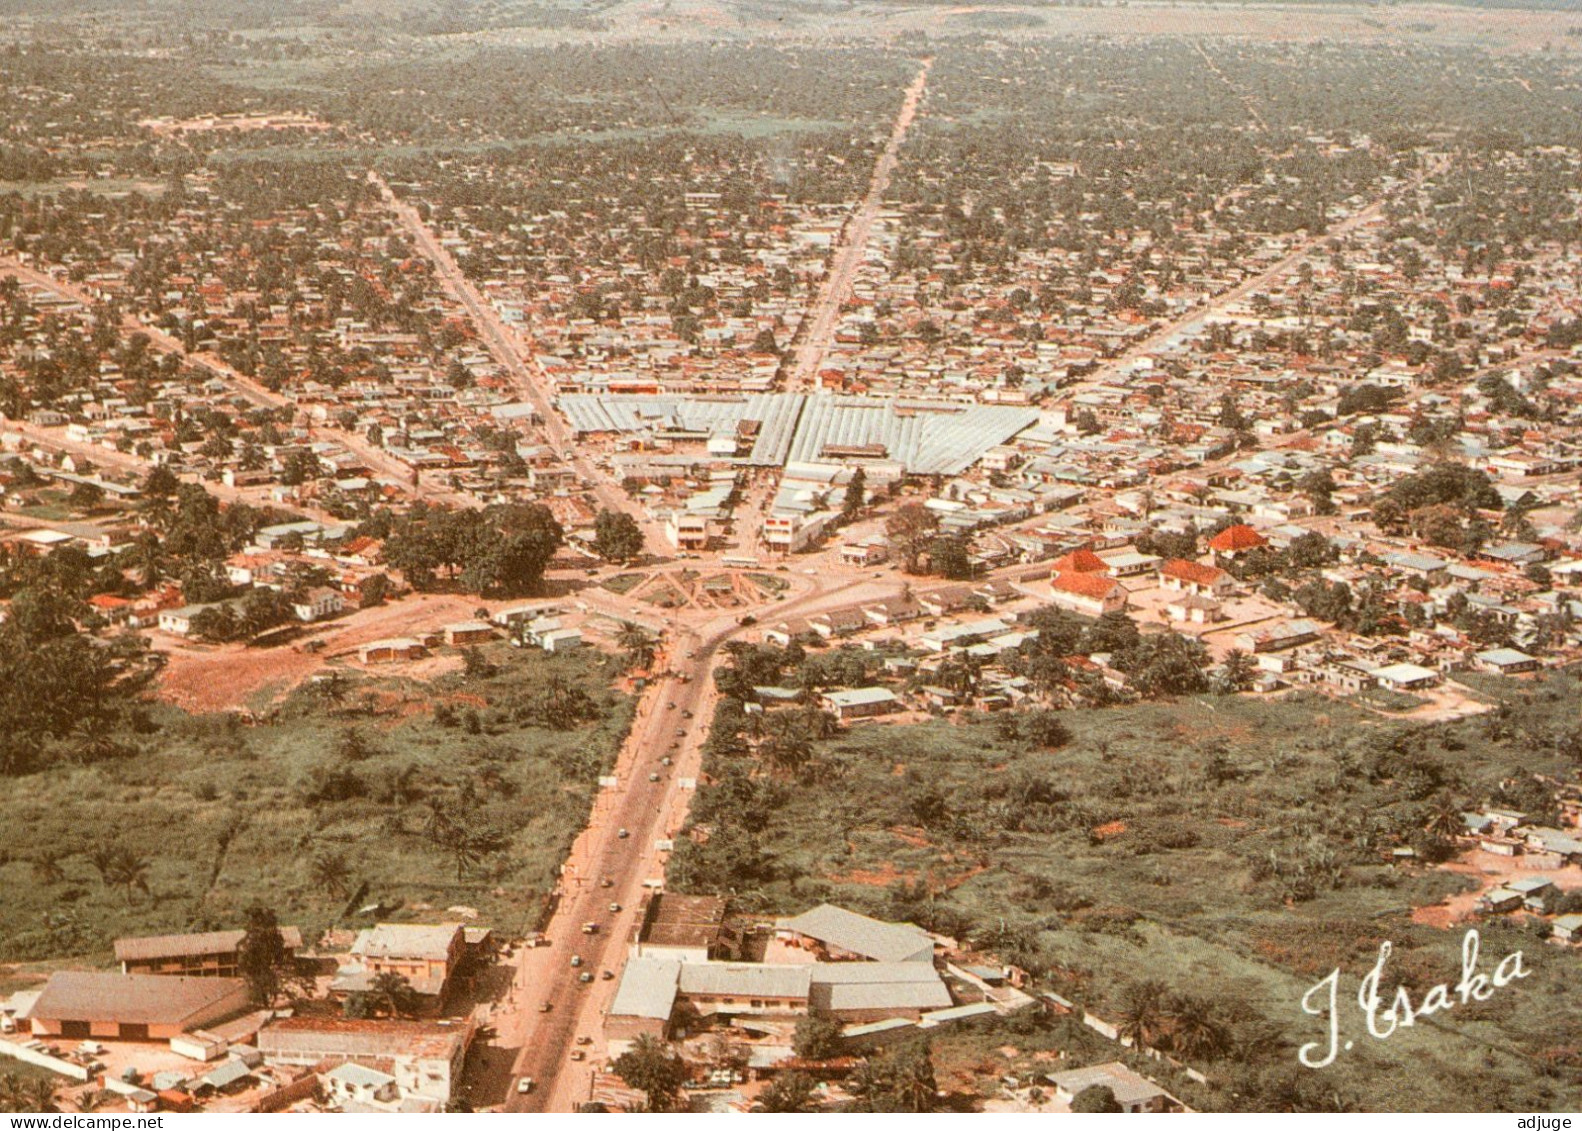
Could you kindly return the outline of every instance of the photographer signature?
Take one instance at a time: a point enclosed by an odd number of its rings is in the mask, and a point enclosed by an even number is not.
[[[1371,1038],[1386,1040],[1400,1027],[1411,1027],[1416,1019],[1475,1001],[1487,1001],[1494,991],[1532,973],[1523,967],[1523,954],[1518,950],[1502,958],[1490,977],[1478,971],[1480,940],[1477,929],[1469,929],[1463,938],[1461,978],[1456,984],[1442,983],[1431,987],[1415,1007],[1406,986],[1397,987],[1392,1002],[1385,1009],[1378,989],[1393,946],[1388,940],[1381,944],[1376,965],[1362,979],[1356,999]],[[1300,1004],[1306,1014],[1326,1018],[1327,1041],[1304,1044],[1298,1051],[1298,1060],[1308,1068],[1323,1068],[1333,1063],[1340,1051],[1352,1049],[1355,1041],[1341,1037],[1338,998],[1340,971],[1338,967],[1308,990]]]

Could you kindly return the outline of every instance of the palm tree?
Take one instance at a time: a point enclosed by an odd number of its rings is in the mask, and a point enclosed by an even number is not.
[[[1130,985],[1126,992],[1120,1021],[1117,1027],[1118,1035],[1123,1039],[1130,1040],[1135,1047],[1151,1047],[1165,1032],[1167,1019],[1164,1011],[1165,987],[1159,982],[1150,980]]]
[[[414,992],[408,979],[403,975],[388,971],[376,975],[373,979],[368,992],[371,1005],[377,1010],[395,1018],[412,1012]]]
[[[58,1109],[56,1105],[57,1085],[51,1080],[41,1077],[36,1077],[24,1083],[21,1091],[25,1111],[42,1113],[55,1113]]]
[[[132,565],[138,569],[144,588],[152,588],[162,579],[165,556],[162,541],[151,529],[140,535],[133,544],[131,555]]]
[[[1451,840],[1463,834],[1467,828],[1460,808],[1449,795],[1440,795],[1434,801],[1424,826],[1425,831],[1434,836]]]
[[[1172,999],[1170,1007],[1169,1040],[1173,1050],[1186,1057],[1215,1059],[1223,1055],[1229,1047],[1230,1039],[1228,1032],[1216,1017],[1213,1003],[1209,1000],[1191,995],[1178,995]]]
[[[21,1079],[13,1073],[6,1073],[0,1076],[0,1112],[15,1113],[23,1110],[23,1102],[22,1093],[23,1085]]]
[[[336,898],[344,898],[347,893],[351,870],[344,856],[338,852],[325,852],[315,856],[310,865],[310,881]]]
[[[645,630],[634,624],[627,624],[618,635],[617,642],[625,653],[629,669],[648,669],[652,664],[656,655],[656,643]]]
[[[88,858],[106,886],[118,886],[124,889],[128,905],[131,906],[133,890],[149,894],[148,875],[150,864],[147,858],[139,856],[127,846],[100,846]]]
[[[1231,692],[1243,690],[1252,679],[1253,665],[1250,657],[1241,650],[1234,649],[1226,654],[1222,665],[1221,678],[1224,687]]]
[[[812,757],[812,746],[805,738],[784,728],[777,728],[775,732],[768,735],[759,746],[760,755],[773,771],[791,774],[803,767]]]

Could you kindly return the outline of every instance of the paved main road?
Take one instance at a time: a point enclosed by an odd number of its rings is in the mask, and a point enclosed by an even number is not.
[[[833,336],[842,306],[850,294],[855,275],[864,257],[870,232],[899,159],[899,149],[915,117],[924,94],[933,58],[922,59],[918,74],[905,93],[888,141],[875,166],[867,192],[845,226],[829,272],[814,304],[805,314],[786,379],[786,388],[792,392],[817,387],[817,372]]]
[[[736,613],[672,627],[653,669],[673,673],[656,679],[640,698],[633,728],[617,759],[616,786],[600,791],[589,824],[568,853],[558,904],[545,933],[549,945],[524,950],[518,955],[510,1004],[494,1018],[495,1050],[483,1049],[483,1069],[475,1079],[474,1102],[481,1106],[503,1101],[511,1111],[572,1111],[589,1097],[595,1066],[604,1061],[603,1017],[613,998],[646,880],[663,881],[665,852],[655,842],[675,836],[683,826],[693,791],[681,783],[695,781],[701,769],[703,738],[717,698],[711,674],[723,646],[745,630]],[[767,602],[755,615],[804,616],[823,607],[898,595],[904,582],[856,579],[832,586],[821,576],[797,581],[807,592],[784,602]],[[537,1087],[528,1095],[517,1095],[514,1084],[523,1076],[534,1078]],[[572,1051],[586,1047],[586,1060],[571,1061]],[[582,925],[597,923],[595,934],[583,934]],[[583,971],[593,974],[591,983],[579,981]],[[581,967],[571,967],[572,955],[582,958]],[[514,1062],[500,1054],[515,1049]]]

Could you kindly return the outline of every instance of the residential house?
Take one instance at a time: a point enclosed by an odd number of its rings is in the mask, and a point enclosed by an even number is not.
[[[348,607],[344,595],[336,590],[323,587],[309,589],[303,596],[292,603],[293,614],[298,620],[310,623],[337,615]]]
[[[1182,1111],[1182,1103],[1152,1081],[1119,1062],[1109,1062],[1047,1075],[1047,1080],[1054,1086],[1057,1099],[1068,1106],[1087,1089],[1097,1087],[1109,1089],[1124,1113]]]
[[[899,710],[900,704],[894,693],[887,688],[869,687],[845,690],[835,690],[824,692],[820,697],[821,706],[842,721],[854,719],[881,716]]]
[[[1534,671],[1539,667],[1539,660],[1515,648],[1496,648],[1478,652],[1474,657],[1477,664],[1482,670],[1504,675],[1513,675]]]
[[[1128,599],[1125,589],[1116,581],[1104,574],[1096,572],[1069,572],[1056,574],[1050,582],[1050,599],[1055,606],[1086,616],[1096,618],[1106,613],[1120,611],[1126,607]]]
[[[1158,568],[1159,583],[1164,588],[1197,595],[1220,598],[1235,587],[1235,580],[1228,572],[1215,566],[1205,565],[1185,559],[1169,559]]]
[[[1244,524],[1236,524],[1227,527],[1209,540],[1208,547],[1217,562],[1220,559],[1232,559],[1236,557],[1267,546],[1269,540],[1252,527]]]
[[[1437,685],[1441,679],[1440,672],[1407,662],[1401,662],[1374,669],[1371,673],[1380,686],[1393,691],[1402,692],[1417,689],[1424,689]]]

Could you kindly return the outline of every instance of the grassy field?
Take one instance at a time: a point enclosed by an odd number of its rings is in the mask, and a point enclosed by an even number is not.
[[[535,924],[562,854],[584,821],[600,774],[611,762],[630,721],[631,701],[610,690],[615,662],[593,651],[558,657],[498,646],[481,653],[496,670],[448,676],[426,685],[383,679],[312,684],[292,696],[270,725],[247,726],[228,716],[191,716],[169,707],[150,708],[151,733],[122,735],[126,756],[85,765],[68,765],[7,783],[0,809],[0,962],[106,959],[112,938],[122,935],[235,926],[247,906],[259,900],[308,933],[342,922],[346,905],[384,904],[387,918],[433,920],[455,905],[476,908],[481,922],[515,933]],[[588,692],[587,721],[564,731],[536,722],[545,688],[559,685]],[[104,845],[121,846],[146,863],[145,888],[103,881],[89,854]],[[474,848],[458,852],[435,834],[436,825],[467,830]]]
[[[825,898],[878,915],[922,922],[1039,973],[1040,983],[1111,1018],[1120,1015],[1129,988],[1148,980],[1207,997],[1244,1049],[1204,1068],[1215,1082],[1188,1100],[1212,1109],[1289,1103],[1301,1107],[1341,1104],[1366,1110],[1570,1108],[1582,1100],[1577,1074],[1582,1017],[1563,995],[1577,957],[1543,942],[1536,925],[1484,924],[1485,974],[1503,955],[1520,948],[1531,974],[1484,1003],[1439,1014],[1382,1042],[1367,1038],[1355,1007],[1341,1017],[1358,1046],[1322,1072],[1298,1067],[1294,1050],[1323,1032],[1299,1007],[1304,991],[1338,965],[1346,1002],[1387,939],[1396,947],[1388,969],[1420,999],[1432,984],[1457,981],[1462,933],[1414,924],[1409,911],[1460,890],[1469,881],[1425,866],[1391,866],[1389,847],[1416,839],[1435,809],[1503,799],[1498,784],[1528,772],[1575,773],[1556,758],[1544,737],[1576,725],[1577,679],[1558,675],[1541,684],[1488,680],[1479,689],[1504,704],[1496,714],[1415,728],[1351,705],[1304,694],[1278,700],[1215,696],[1062,714],[1073,737],[1059,750],[1033,748],[995,717],[977,716],[974,724],[860,725],[824,742],[802,781],[767,778],[749,757],[715,757],[712,771],[723,780],[697,799],[709,842],[683,845],[671,878],[719,876],[721,851],[755,861],[754,882],[738,885],[742,908],[789,913]],[[752,824],[729,828],[738,808]]]

